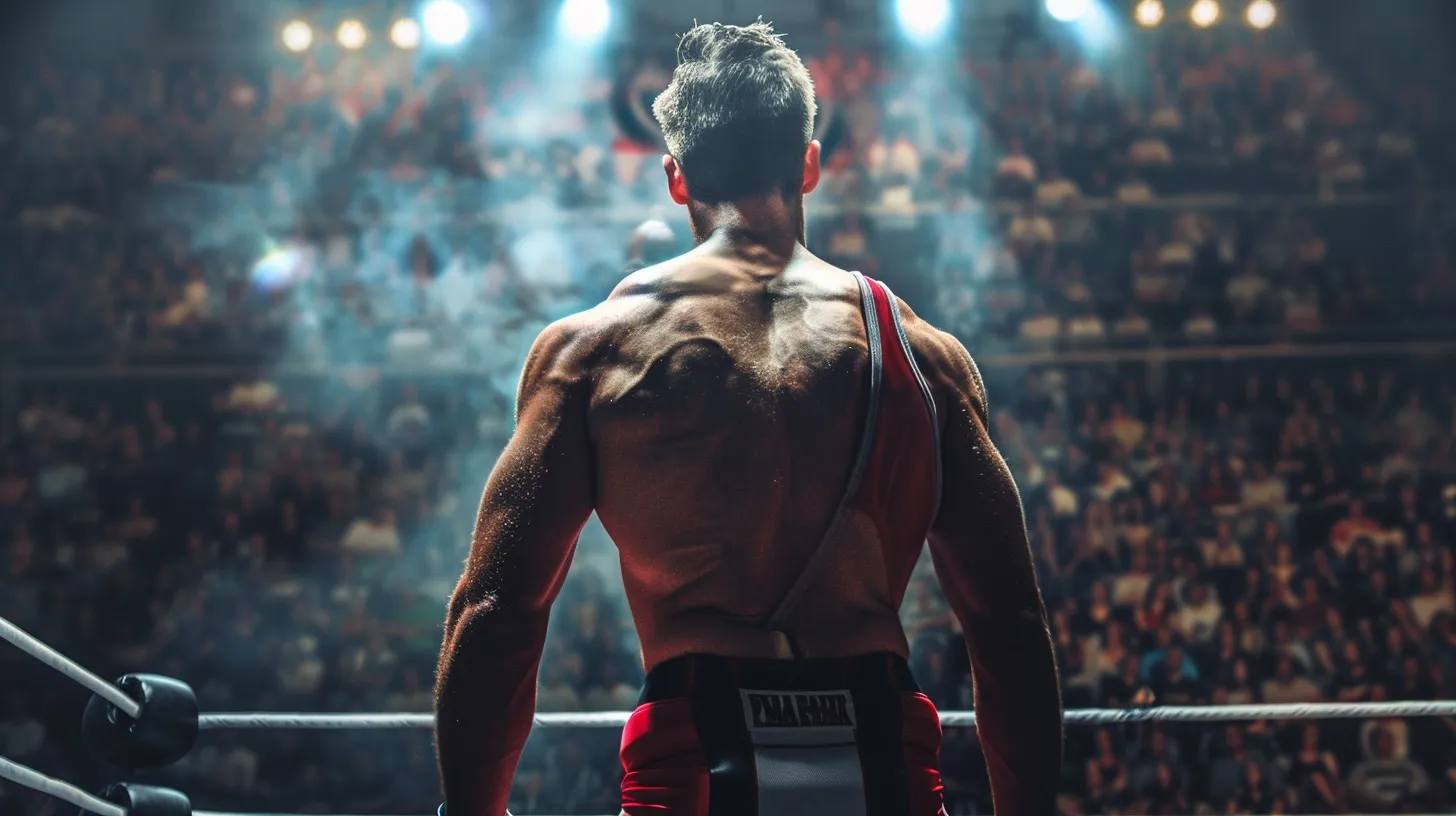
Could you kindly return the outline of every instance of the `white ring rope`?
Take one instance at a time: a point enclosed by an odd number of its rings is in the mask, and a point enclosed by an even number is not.
[[[190,816],[307,816],[303,814],[279,814],[245,813],[218,812],[193,810]],[[338,813],[331,816],[343,816]]]
[[[1173,706],[1127,709],[1086,708],[1064,711],[1064,723],[1070,725],[1103,725],[1152,722],[1212,722],[1325,718],[1340,719],[1433,717],[1456,716],[1456,701],[1411,701],[1407,702],[1277,704],[1214,706]],[[313,729],[419,729],[434,727],[434,715],[421,713],[326,714],[249,712],[202,714],[198,720],[201,729],[269,729],[280,728]],[[620,728],[626,724],[629,712],[587,712],[583,713],[537,713],[533,724],[545,728]],[[963,727],[975,725],[974,711],[943,711],[940,715],[944,727]]]
[[[52,778],[0,756],[0,779],[8,780],[28,788],[54,797],[98,816],[130,816],[125,807],[101,799],[68,784]],[[303,816],[303,814],[260,814],[204,811],[194,810],[191,816]]]
[[[1214,706],[1170,706],[1126,709],[1088,708],[1063,711],[1063,722],[1069,725],[1103,725],[1154,722],[1215,722],[1259,720],[1442,717],[1456,716],[1456,700],[1365,703],[1258,704]],[[434,727],[435,717],[427,713],[294,713],[242,712],[201,714],[198,721],[200,729],[425,729]],[[133,719],[141,714],[141,705],[117,688],[27,633],[0,616],[0,637],[107,701]],[[0,778],[51,796],[100,816],[128,816],[127,809],[0,756]],[[538,713],[533,717],[534,725],[545,728],[619,728],[625,725],[631,712],[585,712],[577,713]],[[963,727],[975,725],[975,711],[941,711],[940,716],[943,727]],[[300,816],[285,814],[247,814],[194,811],[192,816]]]
[[[99,677],[27,633],[4,618],[0,616],[0,638],[8,642],[107,701],[129,717],[134,719],[142,713],[140,704],[111,683]]]
[[[27,767],[0,756],[0,778],[64,801],[72,805],[100,816],[128,816],[128,811],[125,807],[109,802],[67,783],[60,781]]]
[[[1065,710],[1063,722],[1069,725],[1097,725],[1154,722],[1213,722],[1276,719],[1456,716],[1456,701],[1408,701],[1376,703],[1259,704],[1224,706],[1174,706],[1122,709],[1092,708]],[[384,713],[338,714],[244,712],[202,714],[199,718],[200,729],[238,728],[245,729],[295,728],[300,729],[366,729],[433,728],[434,716],[426,713]],[[106,682],[0,616],[0,637],[95,693],[132,718],[142,713],[140,705],[111,683]],[[537,713],[533,723],[539,727],[619,728],[625,725],[630,712],[588,712],[580,713]],[[962,727],[975,725],[974,711],[942,711],[941,720],[943,727]]]
[[[286,729],[290,728],[316,730],[378,729],[419,729],[434,728],[435,715],[426,713],[377,713],[331,714],[248,712],[244,713],[207,713],[199,716],[199,728],[205,730],[230,729]],[[546,728],[622,728],[625,724],[630,712],[581,712],[577,713],[537,713],[533,719],[535,726]]]

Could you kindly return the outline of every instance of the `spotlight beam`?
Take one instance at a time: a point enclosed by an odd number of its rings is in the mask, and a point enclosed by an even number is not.
[[[361,48],[368,39],[368,31],[360,21],[350,19],[341,23],[336,33],[337,42],[343,47],[350,50]]]
[[[299,53],[308,49],[312,45],[314,36],[312,29],[307,23],[301,20],[296,20],[286,24],[281,31],[281,41],[285,48],[292,52]]]
[[[390,39],[399,49],[413,49],[419,46],[421,37],[421,32],[419,24],[414,19],[405,18],[395,21],[390,30]]]
[[[599,40],[606,32],[611,23],[612,9],[608,0],[565,0],[561,7],[560,22],[562,31],[570,41],[578,43],[589,43]]]
[[[1052,18],[1060,22],[1067,23],[1075,22],[1085,16],[1090,9],[1090,0],[1045,0],[1045,6],[1048,13]]]
[[[1161,23],[1165,15],[1165,10],[1161,0],[1141,0],[1135,8],[1134,16],[1139,25],[1148,28],[1155,27]]]
[[[1190,9],[1190,19],[1195,26],[1202,28],[1210,27],[1218,21],[1221,15],[1221,9],[1217,0],[1197,0]]]
[[[950,17],[950,6],[948,0],[896,0],[896,13],[901,27],[911,39],[925,41],[933,39],[943,30]]]
[[[1276,20],[1278,15],[1277,8],[1272,0],[1253,0],[1246,9],[1245,18],[1249,25],[1257,29],[1266,29],[1272,26]]]
[[[463,6],[453,0],[432,0],[423,10],[421,17],[424,32],[432,42],[446,46],[452,46],[461,43],[469,33],[470,18]]]

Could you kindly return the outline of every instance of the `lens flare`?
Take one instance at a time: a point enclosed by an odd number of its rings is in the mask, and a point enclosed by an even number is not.
[[[1049,15],[1057,21],[1067,23],[1074,22],[1086,15],[1090,8],[1090,0],[1046,0],[1045,6]]]
[[[314,35],[312,29],[307,23],[297,19],[285,25],[281,32],[281,41],[287,50],[297,53],[307,50],[312,44]]]
[[[940,32],[949,19],[950,9],[948,0],[897,0],[896,7],[897,17],[901,26],[907,35],[914,39],[930,39]]]
[[[336,37],[339,44],[346,49],[353,50],[361,48],[367,40],[368,34],[367,30],[360,21],[351,19],[341,23],[336,33]]]
[[[412,19],[406,18],[396,21],[392,26],[390,32],[391,41],[399,48],[408,50],[419,47],[421,36],[420,25]]]
[[[469,15],[460,4],[451,0],[434,0],[423,9],[422,18],[424,31],[431,41],[441,45],[449,46],[458,44],[464,40],[469,31],[470,25]]]
[[[1246,21],[1253,27],[1257,29],[1266,29],[1272,26],[1276,20],[1278,15],[1277,8],[1271,0],[1254,0],[1247,8],[1245,14]]]
[[[606,33],[611,21],[611,9],[608,0],[565,0],[561,10],[561,23],[563,31],[570,40],[581,43],[594,41],[600,38]]]
[[[1209,27],[1216,23],[1221,15],[1221,9],[1217,0],[1198,0],[1190,10],[1190,18],[1194,25],[1204,28]]]
[[[1165,17],[1165,10],[1161,0],[1143,0],[1135,7],[1135,20],[1141,26],[1149,28],[1159,25]]]

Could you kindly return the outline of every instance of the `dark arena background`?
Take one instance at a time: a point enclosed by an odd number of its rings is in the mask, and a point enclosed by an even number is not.
[[[985,371],[996,439],[1022,490],[1069,711],[1100,709],[1068,723],[1062,813],[1456,813],[1456,581],[1456,145],[1453,5],[1445,0],[774,0],[436,0],[421,4],[255,0],[58,0],[4,4],[0,58],[0,616],[107,680],[142,671],[186,681],[204,712],[428,713],[447,597],[459,575],[481,486],[511,430],[514,391],[528,343],[549,321],[600,300],[627,271],[690,247],[687,220],[666,195],[650,101],[672,71],[675,37],[694,21],[771,19],[809,64],[817,85],[827,180],[809,200],[808,245],[827,260],[883,278],[919,313],[958,335]],[[23,652],[0,643],[0,776],[21,764],[90,792],[122,780],[184,791],[200,812],[427,814],[441,801],[428,729],[206,729],[181,761],[145,771],[102,760],[79,726],[91,692]],[[554,617],[539,681],[541,713],[621,712],[634,706],[642,670],[611,541],[594,521],[586,530]],[[537,727],[515,777],[514,814],[603,814],[618,811],[617,727]],[[943,711],[971,708],[966,647],[926,560],[902,612],[919,681]],[[946,727],[942,757],[950,816],[992,812],[977,736],[964,717]],[[77,813],[77,806],[18,784],[0,783],[3,816]],[[1272,709],[1261,718],[1196,717],[1213,705],[1415,703],[1415,708]],[[1165,719],[1127,715],[1150,705],[1199,707]]]

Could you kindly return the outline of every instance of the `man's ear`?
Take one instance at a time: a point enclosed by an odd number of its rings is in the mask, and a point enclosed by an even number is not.
[[[816,140],[812,140],[806,149],[804,156],[804,165],[803,182],[801,186],[801,194],[807,195],[815,189],[821,180],[822,169],[821,162],[821,144]]]
[[[680,166],[675,158],[669,154],[664,154],[662,158],[662,165],[667,178],[668,190],[673,201],[680,205],[686,205],[689,200],[687,185]]]

